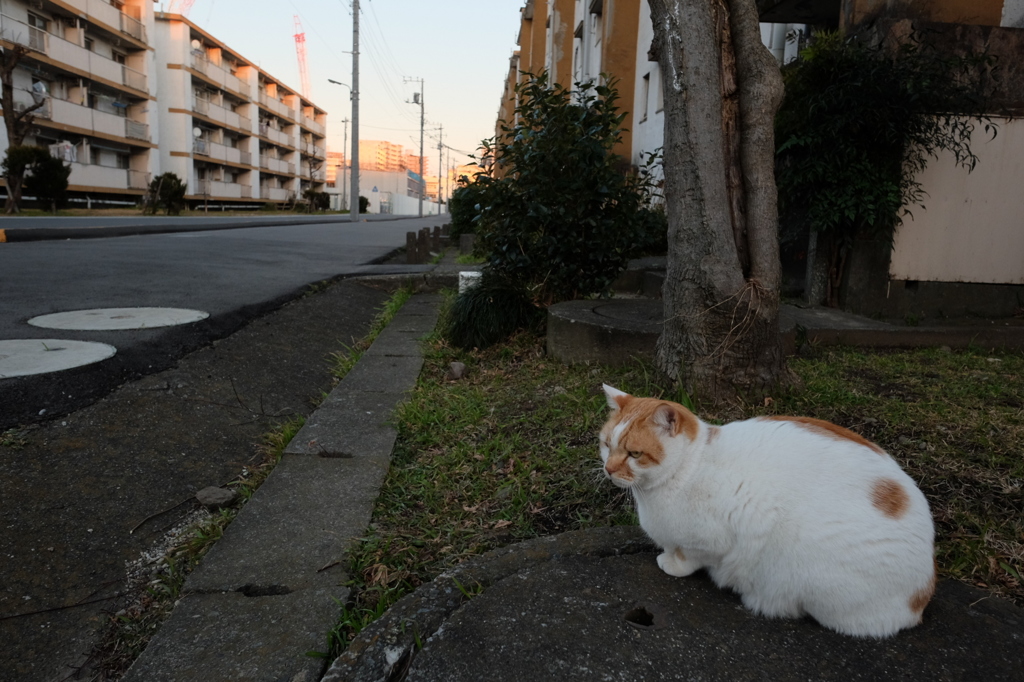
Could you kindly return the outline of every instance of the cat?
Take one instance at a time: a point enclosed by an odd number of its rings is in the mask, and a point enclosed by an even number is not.
[[[718,586],[735,590],[747,608],[766,617],[811,616],[824,626],[847,635],[882,638],[918,624],[935,588],[934,529],[927,500],[911,478],[879,446],[846,429],[821,420],[793,417],[763,417],[717,426],[703,422],[682,405],[668,401],[636,397],[604,385],[611,413],[599,436],[605,475],[635,498],[641,528],[663,550],[656,563],[668,575],[685,577],[704,567]]]

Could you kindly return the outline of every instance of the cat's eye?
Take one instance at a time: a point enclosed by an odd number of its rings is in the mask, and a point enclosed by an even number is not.
[[[640,451],[628,451],[627,453],[629,457],[636,459],[640,458],[640,457],[643,453]]]

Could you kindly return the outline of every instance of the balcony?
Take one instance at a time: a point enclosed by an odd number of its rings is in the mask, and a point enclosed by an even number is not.
[[[292,109],[283,102],[266,94],[264,91],[260,91],[258,100],[260,105],[279,116],[293,120],[296,120],[297,116],[296,110]]]
[[[281,159],[271,157],[265,154],[260,154],[260,168],[266,170],[277,173],[294,175],[294,164],[285,161]]]
[[[301,116],[300,125],[320,137],[325,136],[325,126],[304,115]]]
[[[193,111],[224,125],[230,127],[251,133],[251,119],[242,116],[237,113],[222,106],[201,98],[193,98]]]
[[[259,134],[263,137],[282,146],[295,147],[295,142],[293,137],[285,132],[273,127],[266,123],[260,123]]]
[[[47,119],[55,123],[78,128],[88,132],[102,133],[118,137],[150,141],[148,124],[131,120],[120,116],[51,97],[47,97],[43,106],[32,112],[37,119]],[[31,93],[23,89],[15,89],[15,110],[22,111],[34,104],[36,100]]]
[[[303,142],[301,148],[304,155],[322,159],[326,158],[326,149],[309,142]]]
[[[146,189],[148,185],[148,173],[126,169],[79,163],[75,162],[70,164],[71,172],[68,181],[70,185],[75,185],[123,191],[129,189]]]
[[[132,88],[148,94],[147,76],[129,67],[90,51],[83,47],[4,15],[0,15],[0,38],[26,46],[33,50],[44,53],[58,62],[88,71],[90,75]]]
[[[191,53],[191,64],[193,68],[201,73],[223,89],[233,92],[248,101],[251,93],[249,85],[222,67],[210,61],[203,52],[194,50]]]
[[[290,191],[284,188],[270,187],[261,184],[260,191],[260,198],[267,199],[274,201],[288,201],[291,195]]]
[[[145,42],[147,38],[144,24],[142,23],[141,8],[137,7],[126,7],[121,13],[121,20],[120,27],[123,32],[136,39]]]
[[[151,179],[151,174],[147,172],[129,169],[127,172],[128,176],[128,187],[131,189],[136,189],[147,190]]]

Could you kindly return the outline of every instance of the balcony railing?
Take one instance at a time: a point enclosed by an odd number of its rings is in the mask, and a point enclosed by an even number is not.
[[[193,111],[202,115],[207,115],[209,110],[209,106],[210,104],[208,100],[197,97],[193,98]]]
[[[209,155],[209,144],[207,140],[200,138],[193,138],[193,153],[204,155]]]
[[[129,87],[143,91],[147,91],[147,79],[146,75],[125,65],[122,65],[122,82]]]
[[[252,198],[252,189],[251,185],[241,185],[241,198]]]
[[[232,91],[248,100],[251,91],[249,85],[221,66],[210,61],[204,53],[194,49],[191,53],[191,61],[192,67],[226,90]]]
[[[106,134],[118,137],[149,141],[149,126],[145,123],[132,120],[121,115],[88,107],[48,96],[41,107],[32,111],[32,115],[39,119],[49,119],[55,123],[81,129],[89,132]],[[24,89],[19,88],[14,91],[15,111],[24,111],[35,104],[39,95]]]
[[[23,22],[6,15],[0,14],[0,39],[21,45],[40,52],[46,52],[47,35],[45,31],[28,25]]]
[[[252,156],[251,152],[244,151],[240,151],[240,163],[244,165],[251,165],[252,161]]]
[[[120,27],[123,32],[143,42],[146,42],[146,34],[145,27],[141,19],[141,7],[126,7],[121,14],[121,18]]]
[[[130,120],[126,120],[125,124],[126,128],[126,136],[130,138],[138,139],[146,141],[150,140],[148,124]]]
[[[207,179],[198,179],[196,185],[196,190],[195,194],[198,195],[209,196],[211,193],[211,181]]]

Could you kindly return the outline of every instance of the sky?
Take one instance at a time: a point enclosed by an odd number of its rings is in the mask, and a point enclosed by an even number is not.
[[[443,126],[444,144],[472,154],[482,139],[492,137],[504,83],[520,25],[519,12],[525,0],[360,0],[360,137],[364,140],[388,140],[416,153],[419,148],[420,106],[411,103],[419,84],[404,79],[423,78],[426,127],[424,154],[431,161],[427,174],[437,173],[438,128]],[[328,83],[328,78],[352,85],[352,29],[351,0],[195,0],[187,18],[238,53],[298,92],[301,83],[296,53],[294,15],[298,15],[305,31],[312,102],[328,112],[328,150],[339,151],[343,148],[343,119],[352,118],[348,88]],[[467,162],[467,156],[452,151],[451,161]],[[153,8],[159,11],[168,9],[171,0],[163,0]]]

